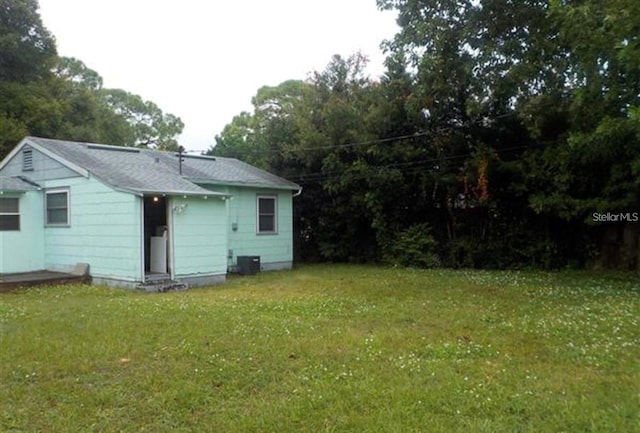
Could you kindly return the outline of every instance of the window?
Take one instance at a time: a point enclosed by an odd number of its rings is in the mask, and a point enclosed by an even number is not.
[[[49,225],[64,226],[69,225],[69,192],[65,190],[46,191],[46,224]]]
[[[23,165],[22,170],[25,171],[33,171],[33,150],[30,146],[25,146],[22,151],[23,161]]]
[[[277,232],[277,215],[276,196],[257,196],[257,232],[260,234],[273,234]]]
[[[0,200],[0,231],[20,231],[20,226],[19,203],[19,198],[12,198],[2,197]]]

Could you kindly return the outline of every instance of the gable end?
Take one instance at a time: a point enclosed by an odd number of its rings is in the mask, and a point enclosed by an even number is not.
[[[40,145],[29,137],[25,137],[0,163],[0,173],[4,176],[17,176],[26,171],[33,172],[28,176],[36,181],[40,181],[65,177],[73,177],[79,175],[85,177],[89,177],[89,172],[85,169],[69,161],[57,154]],[[57,163],[57,168],[47,163],[47,171],[59,168],[58,173],[44,173],[38,168],[43,158],[47,158]]]

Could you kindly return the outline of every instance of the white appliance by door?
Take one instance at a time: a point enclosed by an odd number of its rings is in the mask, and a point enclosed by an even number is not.
[[[150,273],[167,273],[167,242],[166,231],[164,236],[152,236],[150,246]]]

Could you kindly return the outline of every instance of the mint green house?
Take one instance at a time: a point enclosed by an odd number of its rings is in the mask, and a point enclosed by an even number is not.
[[[223,282],[228,272],[238,271],[238,257],[258,261],[262,270],[286,269],[292,267],[293,253],[292,201],[302,191],[298,185],[235,159],[187,155],[153,150],[27,137],[0,163],[0,274],[18,273],[45,270],[68,272],[78,263],[87,263],[94,283],[122,286],[135,286],[160,280],[170,280],[192,285],[202,285]]]

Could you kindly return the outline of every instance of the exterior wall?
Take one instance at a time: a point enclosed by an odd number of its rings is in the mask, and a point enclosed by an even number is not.
[[[144,280],[143,221],[143,199],[137,196],[116,191],[96,179],[83,177],[32,147],[33,170],[23,171],[22,152],[18,152],[0,171],[1,176],[25,176],[44,187],[42,191],[24,193],[21,197],[21,232],[0,232],[0,273],[30,271],[42,269],[69,271],[78,263],[89,263],[91,276],[97,281],[132,284]],[[172,197],[168,200],[170,232],[170,258],[173,277],[198,285],[223,281],[228,269],[234,269],[239,255],[260,255],[263,270],[290,268],[293,259],[292,206],[291,191],[255,188],[218,186],[213,188],[218,191],[225,190],[234,196],[226,202],[218,198],[191,197],[187,198]],[[46,226],[44,205],[46,189],[67,188],[69,192],[69,225],[64,227]],[[256,198],[258,194],[277,195],[277,234],[257,234],[257,205]],[[170,209],[186,205],[182,213]]]
[[[17,176],[24,176],[38,183],[45,180],[71,178],[80,176],[76,173],[63,165],[40,152],[33,147],[33,170],[29,171],[23,171],[22,152],[18,152],[7,164],[0,172],[1,175],[6,177]]]
[[[35,271],[44,269],[44,215],[42,206],[43,200],[43,194],[39,191],[30,191],[23,194],[16,194],[4,193],[2,197],[19,197],[20,225],[20,231],[0,231],[0,273],[15,273]]]
[[[205,199],[200,197],[181,198],[173,197],[168,202],[171,229],[173,233],[171,237],[173,244],[173,272],[176,279],[183,281],[192,281],[192,285],[199,285],[224,281],[224,278],[206,278],[216,276],[225,275],[227,270],[226,255],[227,248],[226,217],[226,209],[225,202],[218,197]]]
[[[229,241],[228,250],[228,268],[236,271],[238,256],[260,256],[262,270],[274,270],[291,268],[293,259],[293,225],[292,192],[288,190],[275,190],[235,187],[227,190],[233,196],[228,202],[228,225],[227,230]],[[258,194],[277,195],[277,234],[257,234],[257,198]]]
[[[44,255],[45,267],[51,270],[68,271],[77,263],[89,263],[91,277],[131,281],[140,281],[142,277],[141,215],[142,209],[142,200],[134,195],[118,192],[96,180],[79,177],[80,178],[52,180],[40,183],[46,188],[69,187],[70,226],[61,227],[44,227]]]

